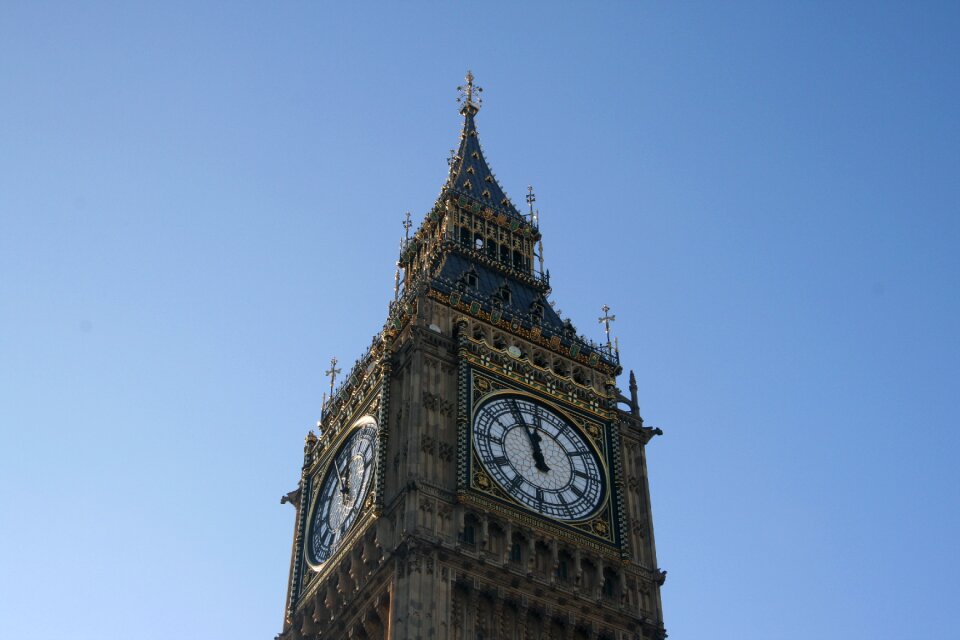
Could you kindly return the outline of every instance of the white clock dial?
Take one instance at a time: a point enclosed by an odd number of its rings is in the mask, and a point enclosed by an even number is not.
[[[509,393],[495,395],[483,402],[476,410],[473,423],[473,440],[476,453],[491,478],[516,501],[542,515],[565,521],[575,521],[587,519],[598,511],[606,497],[603,467],[596,451],[581,432],[555,410],[530,396]]]
[[[350,529],[361,511],[372,484],[376,454],[376,424],[371,417],[359,422],[329,462],[315,499],[308,534],[308,557],[312,564],[322,564],[335,551],[339,542]]]

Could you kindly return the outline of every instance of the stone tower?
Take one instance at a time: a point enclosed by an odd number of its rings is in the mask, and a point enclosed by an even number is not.
[[[537,213],[522,214],[505,194],[489,168],[479,143],[475,122],[480,106],[479,91],[469,73],[460,99],[463,122],[460,144],[441,194],[415,233],[402,243],[395,296],[384,327],[324,406],[317,433],[307,435],[299,487],[285,498],[297,508],[282,640],[341,638],[397,639],[628,640],[665,638],[659,589],[665,578],[656,561],[645,454],[646,443],[661,431],[645,426],[639,414],[635,378],[630,374],[630,398],[615,386],[621,370],[618,349],[588,341],[548,303],[549,275],[542,269],[542,246]]]

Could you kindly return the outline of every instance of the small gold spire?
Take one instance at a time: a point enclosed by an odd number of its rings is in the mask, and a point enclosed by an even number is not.
[[[616,315],[610,315],[609,312],[611,309],[608,305],[604,304],[600,309],[604,312],[604,316],[599,318],[599,323],[604,325],[606,337],[606,344],[608,351],[612,351],[611,347],[610,328],[610,323],[616,320]],[[617,353],[619,350],[618,343],[617,345]]]
[[[334,394],[334,387],[337,374],[341,373],[341,369],[337,368],[336,366],[338,362],[337,358],[334,356],[331,360],[330,369],[323,374],[330,377],[330,394],[329,396],[330,400],[333,400]]]
[[[457,102],[463,105],[459,112],[464,115],[468,114],[473,115],[479,111],[482,101],[480,94],[483,90],[480,86],[474,84],[474,78],[472,71],[468,71],[465,77],[466,85],[456,87],[460,93]]]

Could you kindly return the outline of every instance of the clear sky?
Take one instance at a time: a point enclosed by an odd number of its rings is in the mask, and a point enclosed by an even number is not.
[[[297,484],[304,436],[318,416],[330,356],[350,366],[385,319],[404,211],[419,219],[434,203],[460,130],[454,92],[469,67],[486,91],[477,121],[487,158],[518,205],[530,183],[536,192],[557,305],[590,338],[601,339],[600,305],[611,305],[625,366],[637,370],[643,415],[666,432],[648,450],[666,624],[673,639],[955,638],[960,520],[956,405],[960,390],[960,10],[956,3],[468,3],[172,2],[5,2],[0,14],[0,638],[264,639],[280,631],[294,513],[278,499]]]

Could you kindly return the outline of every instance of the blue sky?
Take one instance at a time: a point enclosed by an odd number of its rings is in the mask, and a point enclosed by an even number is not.
[[[330,356],[352,364],[384,320],[404,211],[420,218],[434,202],[460,129],[454,91],[469,67],[486,91],[477,123],[489,162],[515,202],[534,184],[557,306],[589,337],[601,339],[600,306],[610,304],[626,367],[636,369],[644,418],[666,431],[648,450],[659,561],[669,573],[662,599],[670,638],[756,639],[950,637],[958,590],[958,434],[953,417],[960,378],[960,185],[960,11],[955,3],[523,3],[159,3],[4,3],[0,12],[0,638],[265,638],[280,630],[294,515],[278,498],[297,483],[303,436],[316,420]]]

